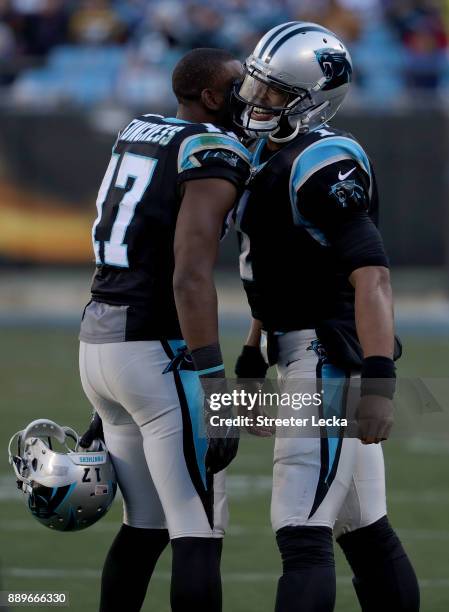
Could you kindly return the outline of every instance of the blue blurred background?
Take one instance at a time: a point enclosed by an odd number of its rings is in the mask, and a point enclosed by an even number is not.
[[[199,1],[159,0],[0,0],[0,42],[1,80],[5,100],[21,106],[46,105],[56,107],[70,104],[84,106],[109,102],[134,106],[172,104],[168,77],[177,59],[189,48],[204,46],[226,47],[242,58],[248,54],[262,34],[278,23],[291,20],[304,20],[320,22],[341,36],[350,47],[356,67],[356,82],[352,95],[361,102],[392,108],[406,104],[417,96],[444,96],[448,86],[447,21],[449,17],[449,3],[432,0],[263,0],[219,0]]]

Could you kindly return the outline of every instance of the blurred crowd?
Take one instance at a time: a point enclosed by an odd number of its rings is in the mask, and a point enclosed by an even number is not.
[[[138,0],[0,0],[0,81],[4,100],[18,104],[60,105],[71,103],[82,105],[116,102],[130,106],[165,105],[171,100],[169,73],[180,56],[188,49],[201,46],[226,47],[243,60],[264,32],[283,21],[300,20],[319,22],[340,35],[350,48],[355,65],[355,91],[376,103],[390,105],[415,95],[445,92],[449,84],[448,59],[449,0]]]

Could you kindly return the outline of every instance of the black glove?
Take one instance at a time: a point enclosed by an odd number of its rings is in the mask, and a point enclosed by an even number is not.
[[[262,355],[259,347],[244,345],[241,353],[236,362],[235,371],[237,378],[260,379],[264,379],[267,371],[269,367]]]
[[[210,420],[212,417],[222,419],[234,419],[232,407],[225,406],[221,406],[219,410],[211,410],[207,397],[212,393],[227,393],[228,389],[224,378],[214,378],[212,384],[210,378],[206,381],[202,380],[203,388],[205,393],[204,416],[206,435],[208,439],[208,448],[206,456],[206,468],[208,472],[214,474],[226,468],[234,459],[238,451],[240,432],[238,427],[232,424],[228,425],[224,423],[219,425],[212,425]]]
[[[215,474],[225,469],[233,461],[237,454],[239,445],[239,429],[235,426],[228,427],[229,433],[224,436],[226,437],[216,437],[217,433],[216,428],[214,428],[213,437],[209,438],[208,450],[206,456],[206,468],[209,473]]]
[[[268,392],[274,391],[269,380],[265,380],[266,374],[269,366],[263,357],[259,347],[244,345],[241,353],[236,362],[235,369],[235,373],[237,377],[237,387],[243,389],[247,392],[255,394],[263,388]],[[269,437],[273,436],[275,432],[275,428],[262,425],[251,424],[246,426],[246,430],[252,435],[260,437]],[[256,417],[260,416],[264,417],[268,416],[262,406],[255,405],[250,413],[246,407],[240,406],[239,411],[239,415],[245,417],[251,415],[254,419],[253,424],[256,420]]]
[[[81,437],[79,442],[79,446],[86,449],[90,447],[94,440],[98,439],[104,442],[104,435],[103,430],[102,421],[97,412],[96,411],[93,415],[91,422],[88,429],[86,431]]]
[[[208,448],[206,456],[206,468],[209,473],[214,474],[224,469],[230,464],[237,454],[239,442],[239,428],[234,425],[229,425],[212,426],[210,420],[212,416],[217,416],[222,419],[233,418],[232,407],[223,406],[218,410],[212,410],[207,398],[213,393],[227,393],[227,388],[220,346],[216,343],[192,351],[191,355],[194,366],[199,375],[205,396],[204,413],[205,428],[208,441]]]

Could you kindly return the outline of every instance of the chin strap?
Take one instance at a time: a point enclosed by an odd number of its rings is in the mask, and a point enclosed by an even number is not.
[[[301,130],[301,122],[298,121],[294,130],[288,135],[284,137],[279,137],[281,136],[276,137],[275,135],[282,129],[280,126],[272,133],[271,132],[268,139],[276,143],[284,143],[288,142],[292,140],[298,135]]]
[[[301,132],[305,133],[309,131],[309,126],[310,122],[315,116],[323,111],[330,103],[329,101],[325,101],[325,102],[310,110],[305,116],[298,120],[295,127],[292,132],[288,135],[284,137],[276,137],[276,133],[282,129],[280,126],[269,135],[270,140],[276,143],[284,143],[288,142],[292,140]],[[288,116],[286,118],[288,121]]]

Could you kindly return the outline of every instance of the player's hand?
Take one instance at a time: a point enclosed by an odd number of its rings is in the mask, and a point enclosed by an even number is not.
[[[239,386],[249,393],[257,394],[260,388],[263,383],[269,366],[263,357],[259,347],[244,345],[241,353],[236,362],[235,369],[235,373],[237,377]],[[259,437],[271,437],[275,432],[275,428],[257,424],[257,417],[261,416],[263,417],[267,416],[261,406],[256,404],[253,409],[249,412],[245,406],[239,406],[239,415],[245,417],[250,417],[252,420],[252,424],[246,426],[246,430],[252,435]]]
[[[361,397],[357,410],[356,417],[358,424],[358,436],[363,444],[368,444],[377,443],[388,439],[394,422],[393,413],[393,403],[391,399],[378,395],[365,395]]]
[[[219,400],[228,394],[225,373],[220,345],[216,342],[196,349],[190,352],[192,364],[199,375],[199,380],[204,392],[203,412],[205,431],[208,441],[208,448],[205,461],[208,474],[214,474],[226,468],[236,456],[239,443],[239,428],[232,423],[233,416],[232,407]],[[212,394],[217,397],[218,406],[212,406]]]
[[[79,446],[85,449],[90,449],[93,444],[96,440],[100,440],[104,442],[104,435],[103,430],[102,421],[100,417],[97,412],[95,412],[90,423],[89,427],[81,437],[79,441]]]
[[[269,366],[268,365],[263,357],[259,347],[244,345],[241,353],[237,359],[235,367],[235,373],[237,378],[254,379],[264,379]]]
[[[209,473],[215,474],[226,468],[234,459],[238,451],[240,434],[239,428],[234,425],[229,425],[225,424],[218,426],[210,426],[210,416],[218,416],[222,419],[232,419],[234,416],[231,409],[224,411],[212,412],[209,408],[206,398],[205,405],[205,414],[206,432],[208,439],[208,448],[206,456],[206,468]]]
[[[257,402],[250,411],[246,406],[239,404],[238,411],[239,416],[251,418],[251,424],[245,425],[245,428],[248,433],[257,437],[271,437],[275,434],[276,430],[275,426],[263,425],[258,424],[258,417],[269,418],[269,415],[265,412],[263,407]],[[243,389],[249,394],[257,396],[263,384],[266,385],[267,383],[260,382],[256,380],[249,380],[247,381],[242,381],[236,386]]]
[[[225,469],[234,459],[237,454],[239,443],[239,429],[232,427],[232,437],[217,438],[215,437],[209,439],[209,444],[206,456],[206,468],[208,472],[215,474]]]

